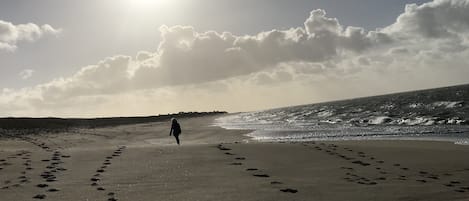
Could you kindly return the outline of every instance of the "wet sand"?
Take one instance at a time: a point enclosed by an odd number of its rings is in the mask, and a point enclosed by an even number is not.
[[[469,147],[442,142],[408,141],[356,141],[289,143],[259,143],[251,141],[242,135],[250,131],[230,131],[212,125],[213,117],[206,117],[179,119],[182,126],[181,146],[176,145],[173,137],[168,136],[170,123],[166,122],[132,125],[95,129],[84,129],[70,133],[47,134],[0,140],[0,200],[10,201],[39,200],[75,200],[104,201],[121,200],[142,201],[167,200],[331,200],[469,200]]]

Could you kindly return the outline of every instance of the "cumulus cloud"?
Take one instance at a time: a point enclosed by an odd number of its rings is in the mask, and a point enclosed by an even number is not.
[[[32,76],[34,72],[34,70],[30,69],[26,69],[22,70],[19,74],[20,78],[24,80],[26,80],[32,77]]]
[[[396,22],[390,26],[386,28],[388,32],[393,33],[400,36],[413,37],[416,35],[432,38],[442,38],[463,36],[467,36],[467,32],[469,29],[469,3],[465,0],[435,0],[435,1],[424,4],[423,5],[411,4],[406,5],[405,12],[398,17]]]
[[[21,41],[27,41],[31,42],[36,40],[46,35],[55,35],[59,34],[61,30],[53,28],[51,25],[45,24],[40,26],[33,23],[21,24],[15,25],[10,22],[5,22],[7,21],[0,20],[0,51],[14,51],[17,47],[17,43]]]
[[[338,19],[330,17],[321,9],[313,10],[302,26],[282,30],[278,29],[262,32],[252,35],[237,35],[229,32],[197,31],[192,26],[160,26],[161,39],[156,52],[140,51],[135,57],[122,55],[106,58],[96,64],[84,67],[72,76],[56,79],[50,82],[33,87],[20,90],[4,90],[0,96],[0,102],[6,105],[13,103],[46,108],[50,105],[65,105],[91,102],[104,107],[116,101],[116,97],[123,97],[127,100],[133,95],[141,97],[144,92],[152,94],[148,99],[177,110],[183,108],[176,91],[184,94],[184,100],[197,99],[202,93],[206,100],[213,96],[213,102],[222,103],[235,110],[251,109],[259,106],[264,99],[259,96],[274,93],[273,89],[287,91],[290,96],[272,100],[272,106],[282,106],[286,104],[308,103],[312,101],[342,98],[418,88],[465,83],[469,72],[469,49],[469,0],[437,0],[421,5],[407,5],[405,11],[389,26],[368,31],[361,27],[345,26],[341,25]],[[37,38],[37,32],[31,31],[11,41],[17,41],[21,38]],[[16,43],[1,43],[7,40],[0,38],[0,46]],[[236,99],[235,94],[242,98],[236,102],[229,102]],[[351,87],[356,87],[355,94],[351,94]],[[249,101],[257,98],[259,102],[255,104]],[[226,100],[220,94],[232,98]],[[175,102],[174,104],[162,103],[166,101]],[[203,105],[193,107],[204,108],[203,103],[197,102]],[[316,92],[305,94],[305,90]]]
[[[214,31],[196,32],[194,28],[189,26],[164,26],[160,28],[162,40],[156,53],[139,52],[135,59],[128,56],[117,56],[108,58],[95,65],[85,67],[73,76],[65,79],[59,80],[42,87],[45,92],[51,91],[55,94],[60,91],[68,96],[71,91],[83,95],[101,93],[110,93],[128,90],[134,88],[138,89],[193,84],[197,84],[246,75],[274,68],[287,63],[316,63],[325,62],[335,58],[340,59],[345,53],[357,54],[378,43],[376,32],[366,32],[363,28],[349,27],[343,28],[336,19],[327,17],[325,11],[320,9],[312,11],[304,26],[285,30],[273,30],[252,35],[238,36],[228,32],[219,33]],[[110,75],[110,79],[102,79]],[[379,33],[384,37],[385,33]]]

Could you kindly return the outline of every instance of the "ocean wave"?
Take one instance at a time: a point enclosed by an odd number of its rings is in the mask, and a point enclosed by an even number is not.
[[[217,125],[232,129],[243,129],[256,130],[250,136],[260,140],[302,140],[335,139],[357,139],[390,137],[395,138],[423,138],[428,139],[432,138],[443,139],[449,138],[453,139],[469,139],[469,106],[465,103],[469,102],[469,85],[429,90],[347,100],[282,108],[253,112],[241,113],[223,117],[217,120]]]
[[[431,105],[434,107],[444,107],[450,109],[448,108],[453,108],[462,107],[464,105],[464,101],[437,101],[439,102],[435,102]]]

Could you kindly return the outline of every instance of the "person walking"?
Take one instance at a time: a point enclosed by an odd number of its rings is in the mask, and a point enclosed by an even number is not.
[[[172,134],[175,138],[178,145],[180,145],[179,135],[180,135],[182,131],[180,125],[175,118],[172,118],[172,122],[171,129],[169,135],[170,137]]]

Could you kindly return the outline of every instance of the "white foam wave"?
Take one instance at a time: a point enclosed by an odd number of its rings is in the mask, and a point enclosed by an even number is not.
[[[369,123],[370,124],[377,125],[387,123],[392,121],[393,120],[389,117],[387,116],[379,116],[377,117],[376,117],[370,120]]]
[[[423,104],[421,103],[412,103],[411,105],[410,103],[408,107],[411,108],[419,108],[423,106]]]
[[[459,140],[455,142],[455,144],[462,145],[469,145],[469,140],[467,139],[465,140]]]
[[[454,108],[463,106],[464,101],[437,101],[439,102],[434,102],[432,105],[432,106],[437,107],[444,107],[449,109],[450,108]]]

